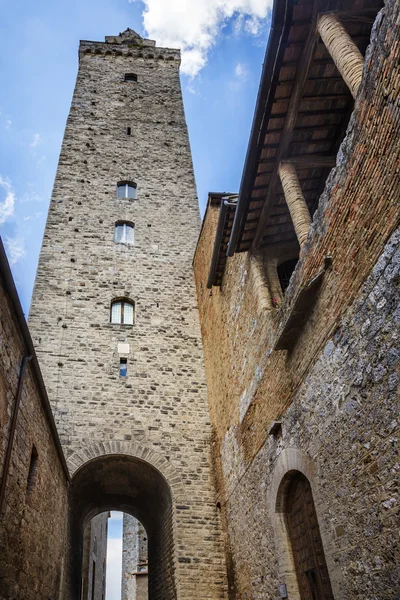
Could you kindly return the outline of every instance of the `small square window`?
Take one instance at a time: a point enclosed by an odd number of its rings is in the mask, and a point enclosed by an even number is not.
[[[127,359],[125,358],[120,358],[120,367],[119,371],[120,377],[126,377],[127,375]]]
[[[132,82],[137,82],[137,74],[131,73],[126,73],[124,79],[127,83],[128,81]]]

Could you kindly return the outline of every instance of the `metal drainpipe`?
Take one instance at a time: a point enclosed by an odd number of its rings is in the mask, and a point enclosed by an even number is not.
[[[32,355],[24,356],[24,357],[21,365],[15,402],[8,442],[7,447],[0,490],[0,517],[2,512],[5,494],[5,491],[8,477],[12,451],[19,409],[23,386],[23,382],[26,370],[27,363],[32,359]]]

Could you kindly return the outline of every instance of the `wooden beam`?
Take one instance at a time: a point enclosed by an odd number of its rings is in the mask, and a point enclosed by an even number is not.
[[[297,114],[301,101],[304,87],[312,60],[315,46],[318,37],[317,28],[317,1],[314,1],[313,8],[313,12],[307,39],[303,50],[300,59],[295,82],[289,104],[280,146],[277,156],[265,203],[262,212],[256,235],[253,244],[254,249],[258,249],[263,236],[263,230],[266,223],[272,210],[272,201],[278,181],[278,170],[281,160],[286,156],[292,136],[294,127],[296,122]]]
[[[333,168],[336,164],[336,156],[322,156],[310,154],[302,154],[304,155],[293,157],[287,158],[282,160],[283,163],[286,162],[290,163],[298,168],[319,168],[317,167],[326,168]]]

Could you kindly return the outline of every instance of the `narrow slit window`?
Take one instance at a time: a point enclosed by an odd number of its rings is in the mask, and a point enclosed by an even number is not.
[[[126,377],[127,375],[127,359],[125,358],[120,358],[120,364],[119,371],[120,377]]]
[[[127,127],[127,135],[129,135],[130,137],[131,133],[131,127]]]
[[[282,263],[277,267],[277,270],[279,279],[283,293],[285,293],[290,281],[291,276],[295,269],[298,261],[297,257],[296,259],[289,260]]]
[[[126,73],[124,79],[127,82],[137,82],[138,79],[137,74],[133,73]]]
[[[115,224],[114,235],[114,242],[120,244],[134,244],[134,223],[120,221]]]
[[[30,463],[28,474],[27,483],[26,495],[29,496],[32,492],[36,484],[37,472],[38,454],[35,446],[32,447]]]
[[[115,324],[132,325],[134,324],[134,303],[126,301],[121,300],[112,302],[111,307],[111,323]]]
[[[119,182],[117,185],[117,197],[120,198],[127,198],[136,199],[137,195],[137,188],[136,183],[132,182],[128,182],[127,181],[123,182]]]

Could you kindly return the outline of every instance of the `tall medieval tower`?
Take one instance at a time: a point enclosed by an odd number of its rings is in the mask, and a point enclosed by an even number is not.
[[[168,559],[175,578],[162,581],[163,573],[158,572],[159,583],[149,582],[149,597],[188,600],[225,598],[225,580],[222,548],[210,464],[210,429],[201,341],[192,268],[192,260],[200,224],[193,169],[179,81],[180,52],[155,46],[129,29],[117,37],[106,37],[105,43],[81,41],[79,53],[79,71],[60,156],[36,278],[29,323],[63,447],[73,474],[78,463],[81,469],[95,460],[104,460],[95,471],[97,477],[109,457],[135,457],[136,465],[151,464],[171,489],[174,541],[174,553]],[[120,509],[109,478],[102,486],[111,485],[107,500],[82,512],[81,521],[101,510]],[[173,544],[149,531],[150,580],[152,555]],[[135,487],[130,483],[132,515],[142,518],[145,504],[135,514]],[[152,515],[147,514],[144,523],[153,524]],[[115,472],[115,487],[123,485]]]

